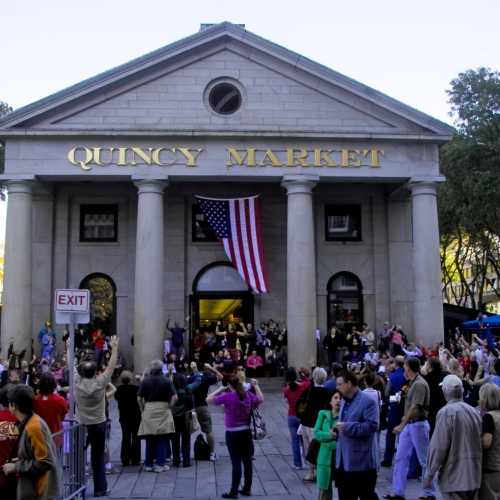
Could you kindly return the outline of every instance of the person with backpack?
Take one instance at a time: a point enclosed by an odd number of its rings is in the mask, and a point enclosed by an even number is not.
[[[253,378],[251,383],[255,393],[246,390],[238,377],[231,377],[228,387],[221,387],[207,397],[207,403],[223,406],[224,408],[226,435],[226,441],[232,465],[232,478],[230,491],[222,495],[223,498],[233,499],[238,497],[238,492],[247,497],[251,495],[252,477],[253,473],[252,468],[253,445],[251,427],[252,412],[263,402],[264,398],[257,381]],[[242,473],[242,463],[244,471],[244,483],[243,488],[239,490]]]
[[[210,412],[207,405],[206,399],[208,395],[209,388],[223,379],[223,376],[217,369],[206,363],[203,366],[203,371],[198,371],[198,365],[192,361],[190,366],[192,374],[188,381],[190,391],[192,392],[195,411],[200,425],[201,431],[206,437],[206,442],[209,448],[209,458],[212,462],[216,460],[215,443],[212,427],[212,421]],[[201,440],[197,438],[194,444],[199,443],[198,448],[202,447],[205,440],[201,436]],[[195,455],[196,460],[202,459]],[[203,452],[202,454],[197,456],[203,456]]]
[[[310,386],[310,379],[305,379],[298,382],[298,377],[296,369],[293,367],[289,367],[285,378],[286,384],[283,389],[283,395],[288,404],[288,426],[290,434],[294,466],[295,469],[302,469],[301,442],[300,436],[297,434],[300,423],[299,419],[296,414],[296,403],[305,390]]]

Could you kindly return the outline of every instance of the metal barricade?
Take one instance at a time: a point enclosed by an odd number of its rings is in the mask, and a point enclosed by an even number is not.
[[[52,434],[56,446],[61,473],[61,484],[59,500],[81,499],[85,499],[86,481],[86,460],[85,447],[86,439],[85,426],[75,421],[63,421],[63,428],[60,432]]]

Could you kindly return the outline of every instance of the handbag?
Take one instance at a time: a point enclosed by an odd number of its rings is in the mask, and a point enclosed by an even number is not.
[[[198,418],[195,410],[190,410],[186,412],[186,425],[188,430],[190,434],[192,434],[200,430],[200,426]]]
[[[313,465],[317,465],[317,461],[321,444],[317,439],[313,438],[311,441],[309,446],[307,452],[305,459],[311,464]]]
[[[265,438],[267,434],[265,421],[257,408],[253,408],[251,412],[251,426],[252,436],[254,440],[260,440]]]
[[[311,391],[311,389],[309,386],[300,396],[296,403],[295,408],[296,415],[298,419],[302,422],[306,414],[309,403]]]

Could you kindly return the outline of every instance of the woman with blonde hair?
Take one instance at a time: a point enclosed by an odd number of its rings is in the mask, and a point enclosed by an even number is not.
[[[479,403],[483,415],[482,434],[483,457],[482,470],[482,478],[479,496],[479,500],[498,500],[498,496],[500,491],[500,388],[490,382],[482,386],[479,392]]]

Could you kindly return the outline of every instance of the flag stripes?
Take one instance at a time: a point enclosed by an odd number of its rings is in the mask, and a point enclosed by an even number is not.
[[[268,293],[267,279],[265,271],[263,249],[261,235],[260,208],[260,199],[256,196],[252,197],[226,200],[207,198],[197,196],[201,209],[210,225],[222,242],[226,254],[242,278],[251,288],[255,293]]]

